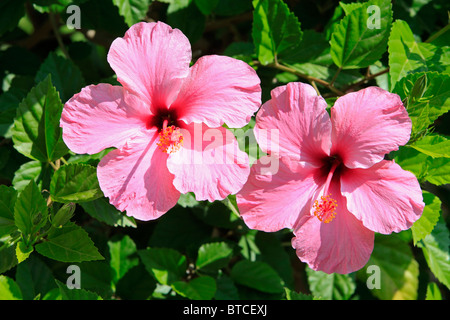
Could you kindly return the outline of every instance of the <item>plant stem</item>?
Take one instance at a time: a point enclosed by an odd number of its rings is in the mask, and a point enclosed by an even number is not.
[[[49,12],[49,19],[51,23],[53,31],[59,46],[64,55],[67,59],[70,59],[70,57],[66,49],[62,40],[61,34],[60,34],[56,19],[55,20],[55,16],[53,12]]]
[[[338,95],[344,95],[344,92],[341,91],[336,88],[328,82],[324,80],[320,79],[301,73],[294,69],[278,63],[279,62],[277,62],[267,65],[267,66],[283,71],[291,73],[297,75],[297,76],[307,80],[310,82],[314,82],[324,86],[330,90],[334,93]]]

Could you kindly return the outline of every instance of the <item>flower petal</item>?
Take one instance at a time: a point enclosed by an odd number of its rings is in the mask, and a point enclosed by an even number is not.
[[[98,166],[97,173],[101,189],[105,195],[110,198],[110,203],[114,205],[118,210],[125,211],[128,215],[144,221],[156,219],[177,204],[180,194],[173,185],[173,176],[166,168],[167,154],[163,153],[156,145],[158,134],[156,130],[149,130],[132,138],[123,148],[114,150],[108,153],[100,162]]]
[[[374,241],[374,232],[364,227],[361,222],[354,217],[346,208],[346,199],[339,194],[339,183],[332,183],[330,190],[338,204],[336,217],[330,223],[323,223],[313,215],[303,215],[294,228],[294,232],[295,236],[292,240],[292,244],[300,260],[308,264],[310,268],[328,273],[334,273],[346,274],[361,269],[367,262],[373,249]]]
[[[258,143],[263,151],[275,155],[288,156],[317,166],[321,165],[320,159],[329,155],[331,144],[331,124],[329,116],[326,110],[327,104],[323,98],[318,95],[312,86],[302,83],[289,83],[288,85],[275,88],[271,93],[272,99],[266,102],[261,108],[256,117],[256,125],[254,130]]]
[[[392,161],[384,160],[368,169],[353,169],[344,171],[341,177],[341,190],[347,199],[349,211],[369,229],[384,234],[388,234],[407,229],[421,216],[424,206],[421,189],[416,177],[410,172],[403,170],[399,165]]]
[[[74,152],[81,154],[87,153],[92,154],[97,153],[109,147],[114,147],[118,148],[122,147],[129,138],[145,127],[145,122],[147,118],[151,116],[151,112],[142,102],[139,98],[126,92],[123,87],[106,84],[88,86],[82,89],[81,92],[73,96],[65,105],[62,112],[60,124],[63,129],[63,139],[67,146]]]
[[[215,200],[221,200],[231,194],[238,192],[246,181],[250,170],[249,167],[247,154],[239,149],[237,141],[232,133],[228,130],[222,127],[212,129],[203,124],[195,124],[193,123],[181,131],[183,135],[184,141],[183,147],[170,155],[167,164],[169,171],[176,176],[172,184],[182,193],[194,192],[197,200],[208,200],[211,202]]]
[[[230,127],[239,128],[245,126],[250,120],[252,115],[257,111],[261,104],[261,95],[260,80],[255,71],[245,62],[225,56],[210,55],[199,58],[195,64],[191,67],[189,76],[185,81],[176,101],[173,104],[171,108],[177,108],[181,114],[179,118],[187,123],[196,122],[202,122],[211,127],[217,127],[221,126],[225,123]]]
[[[320,171],[313,168],[299,168],[296,163],[288,158],[278,158],[274,156],[264,156],[253,164],[248,181],[237,195],[236,199],[240,213],[244,221],[249,228],[269,232],[279,231],[284,228],[292,228],[299,217],[305,213],[309,215],[309,208],[311,205],[312,194],[324,183],[326,177],[320,176]]]
[[[139,95],[155,108],[168,107],[176,97],[183,80],[189,73],[189,66],[192,56],[190,42],[179,29],[173,29],[165,23],[149,23],[141,22],[130,27],[123,38],[118,38],[112,43],[107,58],[109,63],[118,76],[118,81],[127,89]]]
[[[410,137],[412,123],[399,96],[388,92],[377,87],[369,87],[356,92],[350,93],[337,99],[331,111],[331,120],[333,125],[332,142],[332,154],[338,153],[347,167],[352,168],[367,168],[382,160],[385,154],[398,149],[398,147],[407,143]]]

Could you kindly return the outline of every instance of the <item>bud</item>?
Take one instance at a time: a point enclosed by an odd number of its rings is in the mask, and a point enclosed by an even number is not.
[[[63,205],[53,217],[52,220],[52,226],[58,228],[59,228],[71,219],[74,213],[76,207],[76,203],[68,203]]]

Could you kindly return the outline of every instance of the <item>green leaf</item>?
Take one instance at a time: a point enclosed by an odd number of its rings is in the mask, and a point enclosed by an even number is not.
[[[137,226],[135,219],[132,217],[127,216],[121,212],[117,210],[114,206],[109,203],[107,198],[103,197],[92,201],[80,203],[81,207],[91,216],[94,218],[111,226],[118,227],[116,226],[125,227],[131,227],[136,228]]]
[[[14,280],[6,276],[2,275],[0,275],[0,300],[22,300],[22,294],[20,288]]]
[[[133,267],[138,265],[139,261],[137,254],[137,250],[135,242],[127,235],[118,240],[112,240],[108,241],[109,252],[110,256],[110,265],[113,271],[113,280],[115,284]]]
[[[151,0],[113,0],[113,4],[119,9],[119,14],[124,17],[125,21],[129,27],[141,21],[145,18],[147,11],[148,11]]]
[[[219,1],[220,0],[194,0],[195,3],[199,9],[204,15],[208,15],[212,13],[216,6],[218,5]]]
[[[388,44],[389,48],[389,60],[391,89],[395,88],[397,82],[404,77],[411,73],[415,73],[427,71],[450,72],[450,62],[447,57],[450,51],[450,47],[439,47],[429,43],[417,42],[408,24],[404,21],[397,19],[393,24]]]
[[[28,185],[31,180],[35,181],[39,187],[42,187],[42,181],[43,177],[47,172],[46,168],[46,164],[39,161],[30,161],[21,165],[19,169],[15,171],[14,177],[12,183],[12,184],[16,190],[20,191],[24,189]]]
[[[41,260],[37,254],[30,256],[25,262],[21,263],[17,266],[15,279],[21,290],[24,300],[31,300],[39,295],[42,297],[47,293],[56,287],[55,280],[49,267]]]
[[[231,278],[237,283],[263,292],[272,293],[280,293],[284,291],[284,283],[275,270],[271,268],[268,264],[258,261],[241,260],[234,265],[231,271]]]
[[[335,64],[342,69],[347,69],[368,67],[380,59],[386,48],[392,21],[392,14],[391,1],[385,0],[372,0],[356,6],[349,10],[345,17],[334,27],[330,42],[331,48],[331,56]],[[377,12],[373,13],[369,10],[369,6],[376,6],[379,11],[379,18]],[[379,25],[374,25],[370,24],[378,18]]]
[[[411,228],[414,242],[414,246],[415,245],[429,234],[430,234],[438,221],[441,213],[441,203],[440,199],[436,196],[428,192],[423,191],[423,196],[425,207],[421,217],[415,222]]]
[[[62,300],[103,300],[98,294],[82,289],[70,289],[63,283],[57,280],[55,280],[59,288],[60,292],[61,292]]]
[[[205,17],[196,5],[193,0],[178,0],[171,2],[167,10],[167,22],[171,27],[180,29],[189,39],[190,43],[194,43],[200,39],[205,29],[206,18]]]
[[[97,249],[86,231],[82,228],[71,222],[67,222],[62,228],[54,229],[43,242],[40,243],[35,246],[36,251],[46,257],[63,262],[78,262],[104,259]]]
[[[422,248],[425,258],[431,270],[436,277],[441,282],[448,288],[450,289],[450,255],[449,250],[450,242],[449,231],[442,216],[429,236],[428,234],[420,243],[419,241],[418,246]]]
[[[50,192],[52,200],[63,203],[72,202],[82,202],[94,200],[103,196],[103,194],[99,186],[95,167],[89,165],[79,164],[68,164],[56,171],[52,178],[50,185]]]
[[[286,300],[314,300],[314,297],[311,295],[306,294],[299,292],[298,293],[290,289],[285,287]]]
[[[398,237],[392,235],[390,236],[376,234],[374,249],[370,258],[364,269],[357,273],[363,278],[367,278],[367,267],[373,265],[378,266],[380,270],[380,289],[372,289],[372,293],[381,300],[413,300],[417,299],[419,266],[412,253],[410,248],[407,243],[402,240]]]
[[[442,157],[446,158],[450,158],[450,140],[442,136],[436,135],[430,135],[426,136],[412,144],[409,146],[433,158],[438,158]]]
[[[28,246],[22,241],[21,241],[17,244],[16,249],[16,256],[19,264],[27,259],[34,250],[33,246]]]
[[[196,267],[202,270],[205,271],[217,270],[227,265],[233,253],[233,249],[225,242],[216,242],[204,244],[199,248],[198,255],[196,262]]]
[[[11,233],[17,228],[14,222],[14,207],[16,202],[17,196],[17,191],[13,187],[9,187],[4,185],[0,185],[0,237]]]
[[[214,278],[207,276],[201,276],[191,280],[187,282],[179,281],[172,283],[172,288],[180,295],[189,299],[196,300],[210,300],[214,297],[216,290],[216,282]]]
[[[46,224],[48,215],[48,210],[46,201],[34,181],[31,181],[19,195],[15,204],[14,211],[14,217],[15,223],[19,230],[25,235],[30,235],[36,232]]]
[[[53,52],[51,52],[41,65],[36,75],[35,79],[36,83],[43,81],[50,73],[51,77],[51,80],[59,95],[62,101],[65,102],[75,94],[79,92],[85,84],[84,79],[80,70],[73,62]]]
[[[253,14],[253,26],[252,35],[258,59],[263,65],[267,65],[279,59],[288,58],[299,50],[303,34],[301,30],[300,23],[295,15],[289,9],[286,3],[280,0],[253,0],[254,9]]]
[[[18,263],[15,250],[16,245],[8,244],[4,244],[0,246],[0,274],[5,272],[16,266]]]
[[[436,283],[432,282],[427,285],[426,299],[424,300],[442,300],[442,296],[438,286]]]
[[[147,248],[147,249],[137,251],[148,272],[160,283],[165,285],[169,285],[176,281],[181,280],[185,275],[187,267],[187,261],[185,256],[175,250],[166,248]]]
[[[309,287],[314,296],[324,299],[329,300],[349,300],[355,291],[356,287],[355,281],[350,275],[344,274],[340,274],[334,273],[330,274],[320,271],[315,271],[308,267],[306,269],[308,280]]]
[[[56,90],[51,83],[51,77],[48,76],[34,87],[22,101],[19,105],[12,130],[12,138],[14,143],[14,147],[22,154],[32,159],[44,162],[54,161],[66,154],[68,150],[63,141],[61,135],[62,131],[59,125],[60,118],[63,106]]]
[[[406,107],[413,124],[411,135],[413,139],[417,136],[422,134],[436,119],[450,110],[450,75],[446,74],[440,74],[436,72],[421,72],[410,74],[397,83],[393,92],[398,94],[402,99],[407,101]],[[411,97],[411,93],[415,85],[424,75],[426,78],[426,87],[422,90],[422,94],[418,98]]]

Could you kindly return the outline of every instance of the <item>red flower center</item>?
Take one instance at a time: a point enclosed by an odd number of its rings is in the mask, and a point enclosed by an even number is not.
[[[179,150],[183,144],[184,139],[182,134],[180,128],[173,125],[168,126],[169,121],[166,118],[163,122],[163,126],[159,134],[159,140],[157,143],[158,147],[164,152],[169,154],[175,152]]]

